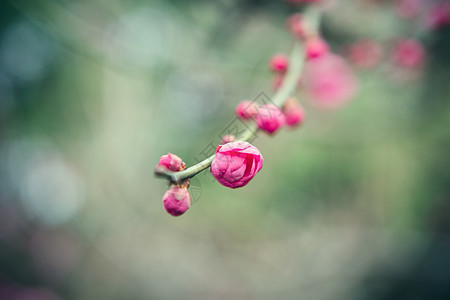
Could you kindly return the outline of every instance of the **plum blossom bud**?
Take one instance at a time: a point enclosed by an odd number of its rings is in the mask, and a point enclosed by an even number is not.
[[[382,58],[383,54],[383,50],[380,44],[374,40],[368,39],[361,39],[352,44],[349,48],[349,58],[354,65],[361,68],[372,68],[378,64],[379,64]]]
[[[259,150],[248,142],[239,141],[241,142],[233,142],[223,145],[219,145],[217,148],[216,155],[211,165],[211,171],[213,175],[219,183],[227,187],[233,188],[239,188],[248,184],[261,169],[263,165],[263,158]]]
[[[274,56],[273,56],[271,60],[270,61],[270,67],[273,72],[285,73],[287,71],[289,63],[289,59],[287,55],[283,54],[278,54]]]
[[[303,79],[303,85],[310,98],[319,106],[325,108],[335,108],[343,105],[353,98],[356,93],[358,85],[357,79],[353,72],[345,60],[341,56],[330,53],[319,59],[309,60],[306,66]]]
[[[260,129],[270,134],[274,134],[278,130],[284,125],[285,119],[283,114],[281,110],[276,106],[271,104],[267,104],[260,107],[258,114],[256,118],[257,124]]]
[[[329,51],[329,46],[327,42],[322,38],[320,37],[312,37],[306,40],[306,55],[308,59],[318,58],[328,53]]]
[[[232,142],[235,142],[236,141],[236,137],[235,136],[231,134],[226,134],[228,135],[223,136],[221,142],[222,145],[225,144]]]
[[[401,66],[405,67],[410,68],[420,67],[423,63],[425,58],[425,51],[422,45],[418,40],[412,39],[406,39],[398,42],[395,47],[394,51],[393,56],[394,61]]]
[[[288,18],[287,25],[292,34],[297,37],[303,39],[310,35],[311,34],[311,30],[308,25],[302,14],[298,13],[297,13]]]
[[[254,102],[247,100],[245,100],[240,103],[239,104],[236,109],[236,114],[240,117],[244,119],[251,119],[255,117],[257,115],[258,111],[258,104]]]
[[[176,172],[179,171],[186,169],[186,165],[182,160],[181,158],[174,154],[170,153],[166,155],[161,156],[160,160],[157,166],[157,169],[165,169]]]
[[[190,207],[192,202],[190,193],[186,187],[173,186],[164,194],[163,199],[164,206],[167,212],[173,216],[179,216],[185,213]]]
[[[305,112],[303,108],[295,97],[292,97],[287,99],[283,107],[283,111],[285,118],[285,123],[290,127],[294,127],[299,125],[304,121],[305,117]]]

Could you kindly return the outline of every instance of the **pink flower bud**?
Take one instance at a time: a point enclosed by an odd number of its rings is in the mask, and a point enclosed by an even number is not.
[[[258,111],[258,104],[254,102],[246,100],[244,100],[237,106],[236,113],[238,116],[244,119],[251,119],[253,118],[257,115]]]
[[[157,170],[159,168],[163,168],[175,172],[186,169],[186,164],[183,162],[181,158],[174,154],[170,153],[166,155],[161,156],[160,160],[157,166]]]
[[[311,60],[307,62],[303,78],[304,88],[314,102],[314,103],[323,108],[336,108],[342,106],[353,98],[356,93],[358,85],[357,79],[352,70],[344,59],[337,55],[331,53],[324,56],[323,58]]]
[[[164,206],[167,212],[173,216],[179,216],[183,214],[190,208],[191,204],[191,196],[186,187],[173,186],[164,194],[163,199]]]
[[[302,39],[306,38],[307,36],[311,34],[311,30],[309,28],[307,23],[302,14],[298,13],[297,13],[288,18],[287,24],[289,29],[292,33],[295,36]]]
[[[213,175],[219,183],[227,187],[234,188],[238,188],[247,185],[250,181],[261,169],[263,165],[263,158],[259,150],[255,147],[247,142],[241,142],[233,142],[223,145],[219,145],[217,148],[216,155],[211,165],[211,171]]]
[[[278,54],[274,56],[273,56],[271,60],[270,61],[270,67],[273,72],[278,72],[283,73],[287,71],[289,63],[289,59],[287,55],[283,54]]]
[[[318,58],[328,53],[329,51],[329,46],[327,42],[322,38],[318,37],[310,37],[306,42],[306,55],[308,59]]]
[[[374,40],[366,39],[362,39],[352,44],[349,49],[349,57],[353,64],[361,68],[371,68],[375,66],[380,62],[383,55],[383,50],[380,44]]]
[[[305,112],[303,108],[295,97],[290,97],[292,98],[287,99],[283,107],[283,111],[285,118],[286,124],[290,127],[294,127],[299,125],[304,121],[305,117]]]
[[[270,134],[273,134],[284,125],[284,116],[281,110],[276,106],[271,104],[267,104],[260,107],[256,120],[259,128],[264,131]]]
[[[404,67],[411,68],[419,67],[423,64],[425,57],[425,51],[422,45],[418,40],[412,39],[406,39],[398,42],[394,49],[393,58],[395,62]]]
[[[222,145],[225,144],[232,142],[235,142],[236,141],[236,137],[234,135],[229,134],[225,135],[222,139],[221,142]]]

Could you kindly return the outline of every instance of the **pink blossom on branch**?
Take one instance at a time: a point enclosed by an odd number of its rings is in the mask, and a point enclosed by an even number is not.
[[[303,15],[299,13],[297,13],[288,18],[287,23],[287,25],[292,34],[297,37],[303,39],[312,34],[311,30],[308,25],[308,24]]]
[[[318,58],[328,53],[330,49],[328,44],[323,38],[319,37],[312,37],[307,39],[305,43],[306,51],[306,55],[308,59]]]
[[[160,160],[157,166],[157,169],[165,169],[176,172],[182,170],[186,168],[186,164],[183,162],[181,158],[174,154],[170,153],[166,155],[161,156]]]
[[[258,104],[254,102],[247,100],[243,100],[245,101],[240,102],[237,107],[236,110],[236,114],[240,117],[244,119],[251,119],[255,117],[257,115],[258,111]]]
[[[285,122],[287,126],[291,127],[295,127],[300,125],[304,120],[306,115],[304,110],[303,108],[295,97],[291,97],[289,98],[288,98],[283,106],[283,113],[285,117]]]
[[[173,186],[164,194],[163,199],[164,206],[167,212],[173,216],[179,216],[185,213],[190,207],[192,202],[190,193],[186,187]]]
[[[285,122],[285,118],[281,110],[276,106],[272,104],[267,104],[260,107],[258,114],[256,118],[257,124],[259,128],[269,134],[273,134],[277,131],[283,126]]]
[[[248,184],[261,169],[264,161],[263,157],[258,149],[249,143],[240,141],[242,142],[233,142],[218,146],[215,157],[211,164],[211,171],[213,175],[219,183],[227,187],[233,188],[239,188]]]
[[[274,56],[273,56],[271,60],[270,61],[270,69],[274,72],[284,73],[288,70],[289,60],[288,56],[284,54],[278,54]]]
[[[358,82],[356,77],[346,61],[341,57],[335,54],[330,53],[320,58],[311,60],[307,62],[302,82],[309,97],[319,106],[325,108],[334,108],[339,107],[345,104],[355,96],[358,86]]]

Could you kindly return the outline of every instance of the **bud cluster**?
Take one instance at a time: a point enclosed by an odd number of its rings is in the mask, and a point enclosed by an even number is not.
[[[163,203],[165,208],[167,212],[173,216],[179,216],[185,213],[190,207],[192,203],[191,196],[188,190],[190,184],[189,180],[187,180],[181,184],[173,185],[166,192],[163,197]],[[182,171],[186,169],[186,165],[181,158],[174,154],[169,153],[166,155],[161,156],[160,160],[156,168],[157,172],[161,172],[168,171],[177,172]]]

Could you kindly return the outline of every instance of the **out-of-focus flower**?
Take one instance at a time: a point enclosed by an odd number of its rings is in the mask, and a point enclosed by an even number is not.
[[[223,145],[219,145],[217,149],[215,158],[211,165],[211,171],[213,175],[219,183],[227,187],[234,188],[239,188],[247,185],[262,168],[264,160],[259,150],[254,146],[247,142],[233,142]]]
[[[236,137],[235,136],[231,134],[226,134],[228,135],[223,136],[221,142],[221,144],[226,144],[231,142],[235,142],[236,141]]]
[[[383,50],[380,44],[376,41],[369,39],[362,39],[352,44],[349,48],[349,57],[352,63],[358,67],[365,68],[371,68],[377,65],[381,61],[383,54]]]
[[[405,39],[398,42],[395,46],[393,54],[393,58],[394,62],[403,67],[411,68],[415,68],[419,67],[424,63],[425,57],[425,51],[422,45],[418,40],[412,39]]]
[[[354,97],[358,86],[358,82],[356,77],[347,63],[343,58],[335,54],[330,53],[320,58],[308,61],[305,70],[302,82],[310,98],[319,106],[325,108],[334,108],[342,106]]]
[[[289,59],[287,55],[283,54],[278,54],[274,56],[273,56],[271,60],[270,61],[270,69],[274,72],[278,72],[283,73],[287,71],[289,63]]]
[[[244,119],[251,119],[255,117],[257,115],[258,111],[258,104],[254,102],[247,100],[243,100],[245,101],[240,102],[237,107],[236,110],[236,114],[240,117]]]
[[[287,25],[289,29],[292,33],[295,36],[302,39],[306,38],[307,36],[311,34],[311,30],[308,25],[302,14],[298,13],[293,15],[288,18]]]
[[[284,116],[281,110],[276,106],[272,104],[267,104],[260,107],[256,120],[259,128],[269,134],[273,134],[277,131],[283,126],[285,121]]]
[[[395,10],[397,14],[401,17],[406,18],[411,18],[417,16],[422,8],[423,5],[422,0],[397,0],[395,3]]]
[[[433,29],[436,29],[450,24],[450,3],[448,2],[439,2],[432,7],[427,16],[427,20],[426,21],[428,26]]]
[[[174,154],[170,153],[166,155],[161,156],[160,160],[157,166],[157,169],[161,169],[161,168],[176,172],[182,170],[186,168],[186,164],[183,162],[181,158]]]
[[[327,42],[322,38],[320,37],[312,37],[308,39],[307,39],[305,44],[306,50],[306,55],[308,59],[318,58],[328,53],[329,51],[329,46]]]
[[[285,117],[285,123],[290,127],[295,127],[299,125],[304,121],[305,117],[305,112],[303,108],[295,97],[292,97],[288,98],[283,106],[283,113]]]
[[[163,196],[163,200],[164,206],[167,212],[173,216],[179,216],[185,213],[190,207],[192,202],[190,193],[186,187],[173,186],[168,190],[166,192]]]

